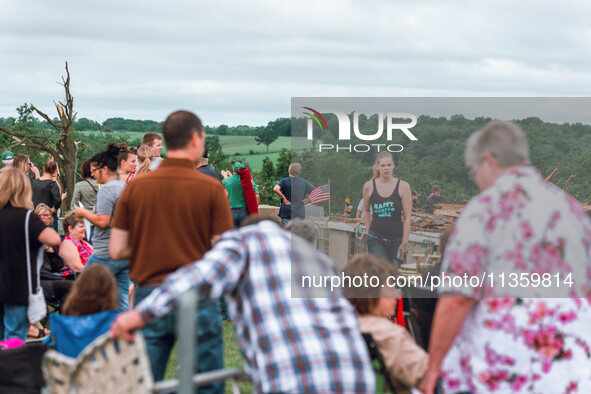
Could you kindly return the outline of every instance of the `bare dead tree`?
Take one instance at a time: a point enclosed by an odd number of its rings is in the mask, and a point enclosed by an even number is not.
[[[34,134],[23,131],[10,130],[0,126],[0,130],[16,139],[24,146],[49,153],[63,171],[63,175],[58,172],[58,180],[62,191],[67,191],[67,197],[62,203],[62,210],[66,210],[69,206],[73,193],[75,182],[75,171],[77,167],[77,157],[78,145],[74,139],[73,124],[77,114],[73,109],[73,97],[70,91],[70,75],[67,61],[65,65],[66,73],[66,78],[62,77],[62,83],[57,82],[64,87],[65,93],[65,100],[57,102],[53,101],[57,111],[60,120],[56,121],[30,103],[31,108],[49,124],[58,134],[57,139],[43,134]]]

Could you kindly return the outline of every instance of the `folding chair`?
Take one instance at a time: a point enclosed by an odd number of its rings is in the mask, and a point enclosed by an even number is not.
[[[96,339],[83,350],[76,359],[68,357],[54,350],[50,350],[46,353],[42,366],[43,373],[45,378],[47,391],[51,394],[83,393],[87,394],[112,393],[151,393],[154,386],[143,338],[139,332],[135,334],[134,342],[123,340],[111,340],[108,332]]]
[[[179,322],[179,341],[184,345],[179,347],[179,361],[180,365],[179,378],[154,383],[143,337],[139,331],[134,334],[134,343],[123,340],[111,340],[108,332],[103,334],[86,347],[75,360],[53,350],[47,352],[42,365],[48,394],[77,393],[91,394],[106,393],[112,394],[143,393],[158,393],[176,390],[180,393],[185,394],[194,393],[194,386],[206,385],[217,381],[229,379],[234,393],[240,393],[236,380],[250,380],[249,376],[244,371],[237,369],[226,369],[207,372],[193,375],[195,363],[194,355],[195,329],[194,312],[197,306],[197,296],[195,292],[190,292],[183,295],[180,301]]]
[[[370,356],[371,363],[375,373],[376,379],[376,393],[395,393],[394,385],[388,372],[382,355],[373,337],[370,333],[361,333],[364,339]]]

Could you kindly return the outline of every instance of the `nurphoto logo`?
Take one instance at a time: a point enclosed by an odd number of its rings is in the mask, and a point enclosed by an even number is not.
[[[376,132],[371,134],[366,134],[362,133],[359,127],[359,112],[353,112],[353,131],[355,139],[363,141],[375,141],[381,138],[384,132],[384,124],[385,122],[386,136],[387,141],[391,141],[394,132],[402,131],[411,141],[419,141],[409,130],[417,124],[417,118],[414,114],[406,113],[389,112],[385,114],[382,112],[377,113],[378,119],[378,127]],[[302,107],[311,112],[303,112],[310,117],[307,123],[307,140],[313,140],[313,135],[314,123],[316,123],[321,131],[328,132],[328,126],[327,122],[322,114],[332,114],[336,116],[338,124],[338,141],[351,141],[351,120],[349,115],[343,111],[330,109],[328,110],[318,110],[308,107]],[[354,152],[368,152],[373,149],[379,152],[384,149],[393,152],[402,152],[403,146],[399,144],[391,144],[377,143],[369,144],[365,143],[357,144],[330,144],[324,143],[319,145],[318,150],[320,152],[332,150]],[[410,119],[410,121],[402,124],[400,120]]]

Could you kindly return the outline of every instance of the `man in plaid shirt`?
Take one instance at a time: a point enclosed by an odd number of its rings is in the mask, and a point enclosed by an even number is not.
[[[244,359],[245,370],[252,376],[256,392],[374,392],[375,378],[365,344],[360,334],[357,320],[352,307],[340,292],[317,288],[304,290],[300,285],[302,275],[340,275],[339,271],[327,256],[317,251],[304,240],[281,229],[272,221],[262,221],[223,234],[218,243],[199,261],[181,268],[167,277],[163,284],[133,310],[119,315],[111,329],[113,337],[133,338],[132,332],[170,312],[181,294],[196,287],[201,298],[216,299],[225,294]]]

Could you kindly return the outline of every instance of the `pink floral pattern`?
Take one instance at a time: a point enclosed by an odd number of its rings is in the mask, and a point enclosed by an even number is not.
[[[559,189],[548,183],[532,167],[524,167],[498,178],[494,185],[472,200],[465,208],[450,237],[443,263],[444,273],[453,276],[493,274],[497,281],[492,287],[489,282],[480,287],[447,287],[439,289],[443,293],[457,293],[478,300],[445,358],[442,367],[446,392],[470,391],[475,392],[547,392],[558,393],[591,392],[591,244],[591,222],[577,201]],[[572,285],[556,286],[556,280],[552,281],[550,288],[544,286],[524,288],[507,286],[509,273],[530,275],[535,274],[564,275],[571,273]],[[505,274],[505,287],[501,287],[498,280],[501,274]]]

